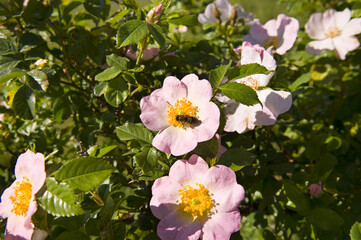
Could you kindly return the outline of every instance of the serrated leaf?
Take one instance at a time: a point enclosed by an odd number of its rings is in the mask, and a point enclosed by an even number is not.
[[[10,39],[2,38],[0,38],[0,55],[12,54],[17,52],[15,42]]]
[[[71,188],[76,189],[83,191],[89,191],[95,188],[101,184],[104,180],[108,178],[115,168],[106,161],[99,159],[91,157],[82,157],[72,160],[61,167],[56,173],[55,177],[57,181],[62,181],[68,184]]]
[[[316,208],[318,209],[313,209],[306,217],[306,218],[310,223],[319,228],[326,231],[331,231],[338,228],[342,225],[344,221],[342,217],[334,211],[331,210],[326,208]]]
[[[230,66],[232,62],[230,61],[228,65],[222,65],[213,70],[211,70],[209,76],[209,80],[211,84],[213,89],[217,89],[224,78],[226,74],[228,69]]]
[[[97,157],[101,157],[105,155],[110,152],[116,148],[117,148],[117,145],[110,145],[112,146],[108,146],[104,148],[100,149],[99,153],[98,153]]]
[[[158,151],[155,149],[151,147],[142,147],[140,151],[134,157],[135,160],[138,166],[142,169],[144,173],[148,173],[151,170],[156,166],[157,166],[159,155]]]
[[[302,191],[295,185],[290,181],[285,181],[283,182],[284,186],[284,188],[287,198],[295,205],[295,209],[301,216],[307,215],[310,209],[310,204],[308,200],[304,195]]]
[[[133,139],[140,140],[147,143],[151,144],[153,139],[153,134],[147,129],[142,125],[138,125],[133,123],[126,123],[122,126],[120,126],[116,128],[116,133],[119,139],[123,141],[131,140]]]
[[[236,149],[230,149],[223,153],[217,163],[218,164],[224,165],[229,167],[236,172],[240,170],[244,167],[252,164],[252,163],[256,158],[256,156],[242,148],[238,148]]]
[[[350,235],[351,240],[361,240],[361,223],[357,222],[355,222],[351,228]]]
[[[117,33],[116,39],[117,41],[117,46],[118,48],[139,42],[142,38],[144,38],[148,31],[148,29],[147,24],[139,20],[131,20],[121,25]]]
[[[105,19],[108,17],[110,7],[106,0],[85,0],[83,4],[86,11],[93,15],[93,16],[100,17],[104,20]]]
[[[49,85],[49,83],[47,75],[43,72],[39,70],[31,70],[33,71],[29,71],[27,74],[33,78],[39,85],[43,91],[46,91]]]
[[[151,34],[154,38],[157,43],[158,43],[161,48],[163,48],[165,44],[165,39],[163,35],[163,32],[160,26],[152,23],[151,23],[147,25]]]
[[[108,85],[108,82],[101,82],[97,84],[94,88],[94,92],[95,96],[99,96],[98,97],[105,93],[107,89]]]
[[[21,87],[20,87],[15,94],[12,103],[12,107],[16,114],[20,117],[26,119],[31,119],[35,117],[35,97],[31,89],[26,85],[25,85]]]
[[[17,55],[7,55],[5,56],[0,56],[0,71],[3,72],[5,70],[12,69],[10,68],[15,68],[21,61],[20,57]]]
[[[252,64],[248,64],[240,65],[230,69],[227,75],[228,79],[229,80],[240,79],[251,75],[258,74],[268,74],[273,71],[270,71],[265,67],[256,63],[250,63]]]
[[[112,80],[108,82],[108,86],[106,89],[105,94],[105,98],[108,103],[115,107],[116,107],[124,101],[127,97],[129,93],[127,84],[124,80],[124,79],[118,77],[118,78]]]
[[[49,213],[55,216],[73,216],[77,215],[84,214],[83,210],[80,206],[75,204],[76,200],[76,197],[72,189],[70,189],[65,183],[58,184],[55,180],[51,178],[47,178],[46,181],[47,189],[43,196],[39,200],[41,206]]]
[[[299,77],[291,84],[290,88],[291,92],[295,91],[301,84],[309,82],[311,79],[311,73],[309,72],[304,74],[303,74]]]
[[[184,16],[177,18],[170,19],[169,22],[170,23],[177,25],[193,26],[198,24],[198,16],[196,15],[187,15],[185,16]]]
[[[53,111],[54,117],[56,122],[60,122],[70,117],[71,111],[71,104],[68,98],[63,96],[64,97],[57,98],[54,103],[53,107]]]
[[[95,76],[95,80],[98,81],[107,81],[113,79],[119,75],[122,71],[122,70],[115,67],[111,67],[106,69],[102,72],[101,72]]]
[[[4,69],[4,71],[1,71],[0,76],[0,85],[7,82],[7,81],[15,78],[19,78],[25,75],[26,73],[26,71],[24,71],[21,69],[15,68],[11,68],[13,69]]]
[[[125,57],[121,57],[114,54],[111,54],[106,56],[106,60],[108,65],[111,66],[115,67],[117,69],[122,70],[126,70],[128,68],[128,64],[130,60],[129,59]]]
[[[207,141],[201,142],[198,143],[197,146],[192,152],[197,155],[202,157],[203,158],[212,158],[216,157],[218,149],[218,143],[216,138],[214,135],[214,137]]]
[[[256,103],[261,103],[255,90],[248,86],[244,84],[234,82],[230,82],[220,86],[219,88],[223,94],[236,101],[240,103],[248,106],[258,104]]]

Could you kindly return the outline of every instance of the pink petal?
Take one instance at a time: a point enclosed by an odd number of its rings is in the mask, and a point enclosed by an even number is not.
[[[196,126],[191,130],[196,138],[196,142],[201,142],[206,141],[212,138],[216,132],[219,126],[220,118],[220,112],[218,107],[215,103],[211,102],[206,102],[199,106],[199,110],[198,115],[201,122],[200,124]]]
[[[297,37],[297,35],[299,28],[299,23],[297,19],[289,17],[283,14],[279,14],[277,18],[277,22],[279,25],[277,30],[277,34],[279,38],[280,41],[277,47],[276,52],[281,55],[285,54],[285,52],[292,48],[293,45]]]
[[[233,170],[225,166],[221,165],[216,165],[211,167],[204,177],[203,185],[209,190],[209,192],[213,194],[213,198],[217,205],[217,210],[223,212],[229,212],[235,210],[238,206],[245,196],[245,192],[242,186],[238,184],[237,185],[236,176]]]
[[[175,77],[171,76],[165,78],[162,89],[163,98],[170,104],[172,105],[179,99],[186,98],[187,96],[187,88],[185,84]]]
[[[161,49],[159,48],[146,48],[144,51],[142,58],[142,60],[149,60],[153,58],[158,55]]]
[[[215,4],[211,3],[206,6],[205,13],[203,14],[199,14],[198,17],[198,21],[203,24],[208,23],[216,23],[217,19],[215,18],[213,14],[214,5]]]
[[[351,18],[351,13],[350,9],[346,8],[345,7],[344,11],[337,11],[334,16],[335,20],[335,24],[338,29],[342,30],[350,20]]]
[[[306,51],[311,54],[315,55],[319,55],[323,49],[333,50],[334,49],[334,45],[333,44],[332,39],[327,38],[324,40],[316,41],[312,41],[307,44],[306,47]]]
[[[242,47],[241,63],[242,65],[246,64],[255,63],[261,64],[261,57],[259,53],[253,48],[251,47],[247,47],[247,46],[243,48]]]
[[[226,120],[226,124],[224,130],[227,132],[231,132],[236,131],[241,134],[242,133],[247,129],[251,129],[250,130],[254,129],[255,125],[255,118],[256,112],[261,110],[262,108],[260,104],[258,104],[251,106],[247,106],[239,103],[232,100],[225,107]]]
[[[187,215],[180,213],[182,212],[174,211],[161,220],[157,227],[157,233],[159,237],[163,240],[198,240],[201,234],[202,224],[198,221],[192,221],[192,218]]]
[[[216,5],[217,9],[221,12],[221,20],[222,22],[226,21],[230,19],[232,15],[233,9],[232,5],[226,0],[216,0]]]
[[[305,28],[305,29],[307,33],[310,38],[320,40],[326,38],[324,31],[322,20],[322,13],[314,13],[316,14],[312,14],[308,22],[306,23]]]
[[[140,118],[144,125],[149,129],[153,131],[159,131],[164,129],[168,127],[169,125],[167,118],[168,103],[162,97],[155,95],[151,94],[150,96],[143,97],[140,102],[140,107],[141,111]]]
[[[155,136],[153,140],[152,145],[158,149],[166,153],[170,153],[175,156],[179,156],[187,153],[193,150],[197,145],[196,136],[193,134],[191,129],[185,129],[171,126],[161,131]]]
[[[264,45],[264,41],[269,37],[267,29],[265,29],[260,23],[256,23],[252,25],[250,31],[251,39],[244,37],[243,41],[248,41],[252,43],[253,44],[260,44],[261,46]],[[254,39],[254,41],[251,40]]]
[[[263,104],[263,110],[256,112],[256,119],[255,123],[257,126],[264,125],[271,125],[275,124],[278,116],[279,115],[289,110],[292,104],[292,97],[291,93],[284,91],[275,91],[271,89],[267,89],[263,90],[257,91],[258,96],[260,100]]]
[[[209,169],[208,164],[200,157],[196,155],[192,155],[188,161],[184,160],[179,160],[174,163],[170,169],[169,174],[170,177],[176,180],[180,184],[183,186],[192,185],[196,183],[202,183],[204,174],[206,174]]]
[[[231,239],[230,238],[231,234],[240,230],[241,219],[239,211],[237,210],[227,213],[218,213],[214,215],[207,221],[204,224],[202,231],[203,232],[202,239],[207,240]]]
[[[351,36],[356,35],[361,33],[361,18],[352,18],[342,30],[342,36]]]
[[[187,99],[196,105],[197,105],[204,102],[208,102],[212,99],[213,93],[211,85],[208,80],[199,80],[197,75],[193,74],[189,74],[184,77],[183,77],[181,81],[187,86]]]
[[[343,60],[346,58],[346,54],[350,51],[351,51],[357,48],[360,44],[357,38],[358,37],[353,36],[347,37],[340,36],[335,38],[334,37],[333,41],[335,48],[335,52],[337,56],[338,57]]]
[[[40,153],[36,153],[36,154],[29,150],[26,151],[26,152],[20,155],[17,161],[15,168],[15,174],[16,178],[20,180],[24,177],[28,177],[30,179],[32,186],[32,194],[34,194],[38,192],[44,183],[45,181],[46,176],[45,169],[45,160],[44,155]]]
[[[268,21],[264,24],[263,28],[264,27],[267,31],[268,36],[277,36],[277,30],[279,23],[274,19],[272,19]]]
[[[150,205],[151,210],[154,216],[155,216],[159,219],[162,219],[172,212],[178,208],[178,204],[175,204],[179,197],[179,193],[178,190],[182,188],[182,187],[177,180],[167,176],[163,176],[165,177],[158,178],[154,183],[152,187],[152,193],[153,197],[151,198]]]
[[[11,201],[9,198],[15,194],[14,192],[14,188],[16,185],[17,181],[14,181],[8,188],[7,187],[3,193],[2,193],[0,205],[0,218],[4,218],[3,219],[7,218],[12,214],[11,211],[11,210],[13,206]]]

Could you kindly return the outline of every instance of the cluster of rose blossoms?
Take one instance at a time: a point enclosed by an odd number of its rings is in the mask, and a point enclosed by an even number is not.
[[[232,233],[240,229],[240,214],[238,207],[245,194],[243,187],[237,183],[235,173],[227,166],[217,165],[210,168],[200,156],[193,155],[187,160],[177,160],[170,169],[169,176],[161,177],[154,182],[152,189],[153,196],[150,202],[151,211],[160,221],[157,231],[160,239],[229,239]],[[299,26],[297,19],[282,14],[263,25],[250,14],[246,13],[239,5],[232,6],[227,0],[217,0],[207,6],[204,14],[199,14],[199,23],[216,23],[220,20],[223,25],[235,15],[246,24],[251,25],[250,34],[245,36],[242,45],[233,50],[241,56],[238,64],[258,63],[273,72],[266,74],[257,74],[231,81],[247,85],[255,90],[262,105],[246,106],[220,94],[215,97],[225,105],[226,123],[224,131],[242,133],[248,129],[252,130],[256,126],[275,124],[278,116],[289,110],[292,104],[291,93],[284,91],[276,91],[266,87],[273,75],[276,68],[276,62],[272,54],[282,55],[292,47],[296,39]],[[220,138],[217,132],[220,121],[220,111],[216,104],[212,102],[213,90],[208,80],[199,80],[195,74],[188,74],[180,80],[172,76],[165,78],[162,88],[153,91],[151,95],[140,100],[141,120],[148,129],[160,132],[154,137],[152,145],[161,151],[178,156],[188,153],[195,149],[198,143],[209,140],[215,136],[219,144],[217,158],[226,150],[220,143]],[[0,205],[0,218],[8,218],[5,235],[5,239],[31,239],[36,233],[30,219],[37,209],[35,195],[44,183],[46,177],[44,156],[40,153],[34,153],[29,150],[18,158],[15,168],[16,181],[2,193]],[[355,35],[361,33],[361,18],[351,19],[350,9],[339,12],[331,9],[323,13],[316,13],[311,16],[305,27],[309,37],[316,40],[307,44],[306,51],[312,54],[319,54],[324,49],[335,50],[337,58],[345,59],[347,53],[360,45]],[[319,197],[323,191],[320,183],[310,185],[310,194],[315,197]],[[148,60],[157,56],[160,49],[145,49],[143,60]],[[148,19],[160,14],[161,4],[151,10]],[[137,55],[128,47],[127,56],[134,60]],[[177,31],[182,32],[187,30],[182,25]],[[223,83],[230,82],[224,78]]]

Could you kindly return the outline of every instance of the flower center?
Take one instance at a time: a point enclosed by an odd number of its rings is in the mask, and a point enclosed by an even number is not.
[[[189,185],[183,187],[182,189],[178,190],[180,198],[177,202],[179,204],[178,211],[182,211],[192,215],[193,219],[197,218],[198,219],[209,216],[211,214],[211,210],[215,204],[208,190],[201,184],[196,183],[196,187],[194,188]]]
[[[191,123],[195,121],[193,119],[197,118],[198,107],[197,106],[193,106],[192,103],[184,98],[180,99],[182,100],[177,100],[175,104],[173,105],[168,105],[168,123],[173,126],[176,127],[182,127],[184,128],[191,125]]]
[[[339,36],[341,34],[341,30],[336,27],[332,27],[327,30],[329,31],[325,33],[326,37],[331,38],[333,38]]]
[[[23,177],[22,181],[18,181],[14,187],[12,188],[16,191],[14,191],[14,195],[9,198],[12,202],[13,207],[11,210],[11,212],[18,216],[23,215],[24,217],[26,213],[27,213],[32,194],[32,185],[27,177]]]
[[[276,36],[272,36],[268,37],[265,41],[264,39],[264,48],[267,49],[270,47],[273,47],[273,49],[277,48],[278,42],[279,42],[279,38]]]
[[[255,79],[249,76],[250,77],[246,77],[248,78],[242,80],[242,81],[239,82],[243,84],[244,84],[254,89],[255,90],[257,90],[258,86],[258,81]]]

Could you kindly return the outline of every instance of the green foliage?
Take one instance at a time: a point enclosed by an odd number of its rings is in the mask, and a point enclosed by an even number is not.
[[[238,102],[248,106],[258,104],[256,103],[261,103],[258,98],[257,94],[254,89],[244,84],[233,82],[222,84],[219,88],[223,94],[232,99]]]

